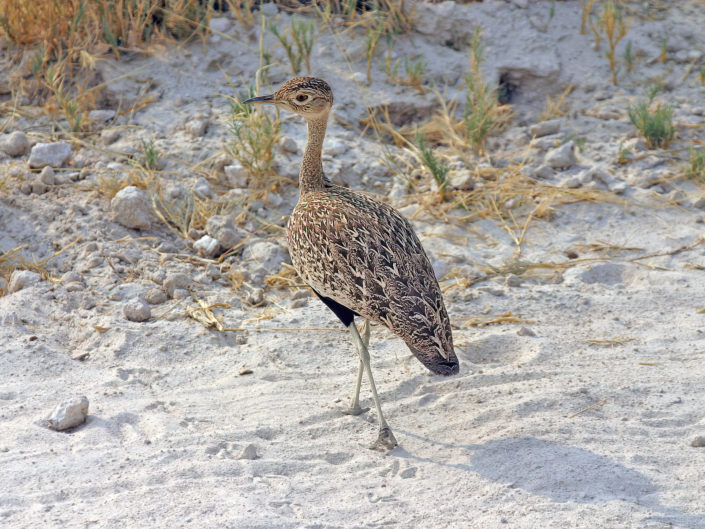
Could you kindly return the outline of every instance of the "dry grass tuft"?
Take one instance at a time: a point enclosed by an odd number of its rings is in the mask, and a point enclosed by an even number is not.
[[[27,248],[27,244],[10,250],[4,253],[0,254],[0,276],[9,281],[10,277],[15,270],[30,270],[38,273],[45,279],[50,279],[51,277],[46,265],[53,259],[57,257],[80,241],[80,236],[68,245],[46,258],[40,260],[32,259],[28,259],[22,255],[22,251]],[[4,291],[0,290],[0,295],[4,295]]]

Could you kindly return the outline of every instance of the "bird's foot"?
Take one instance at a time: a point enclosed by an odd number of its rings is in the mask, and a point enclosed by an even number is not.
[[[360,415],[370,410],[370,408],[369,407],[363,408],[358,405],[356,406],[351,406],[342,410],[341,410],[343,414],[348,415],[356,415],[354,416]]]
[[[384,428],[380,429],[378,439],[368,448],[375,450],[381,450],[381,451],[394,449],[398,444],[389,426]]]

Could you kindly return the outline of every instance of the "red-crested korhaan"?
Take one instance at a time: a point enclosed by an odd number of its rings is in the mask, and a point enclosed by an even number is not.
[[[321,156],[328,118],[333,102],[332,90],[326,82],[314,77],[297,77],[286,82],[274,94],[250,98],[243,103],[272,104],[302,116],[307,121],[307,142],[299,174],[300,197],[288,221],[288,241],[292,262],[299,275],[350,331],[360,359],[355,387],[350,407],[345,413],[356,414],[364,412],[359,403],[359,393],[363,370],[367,376],[378,415],[379,437],[371,448],[390,449],[398,444],[383,415],[372,375],[368,350],[370,321],[383,324],[403,340],[418,360],[434,373],[447,376],[459,373],[459,365],[453,346],[450,323],[439,286],[430,262],[409,221],[391,207],[364,194],[332,184],[323,171]],[[354,322],[355,315],[364,318],[362,337]]]

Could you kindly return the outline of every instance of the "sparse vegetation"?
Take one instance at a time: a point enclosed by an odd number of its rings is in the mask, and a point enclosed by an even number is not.
[[[246,98],[235,96],[228,98],[231,111],[229,125],[233,138],[227,145],[225,149],[228,154],[241,163],[250,175],[250,188],[254,191],[261,192],[272,186],[272,178],[275,174],[273,169],[274,155],[274,147],[280,138],[281,124],[278,117],[278,112],[273,118],[267,110],[253,105],[243,105],[242,101]],[[257,91],[251,86],[248,98],[254,96]]]
[[[144,159],[144,164],[145,168],[149,170],[153,170],[157,169],[158,164],[158,160],[159,154],[154,144],[153,140],[146,142],[143,138],[142,142]]]
[[[650,111],[650,106],[647,102],[642,102],[628,108],[628,115],[631,121],[643,137],[648,148],[652,149],[657,148],[664,148],[668,147],[673,139],[675,131],[672,121],[673,110],[670,105],[663,105],[659,104],[654,111]]]
[[[606,52],[606,56],[609,62],[609,66],[611,71],[611,79],[613,84],[617,86],[617,78],[618,68],[616,62],[616,46],[626,35],[629,29],[629,24],[624,21],[621,11],[614,0],[605,0],[599,21],[600,25],[604,31],[609,48]]]
[[[275,22],[271,22],[268,26],[271,33],[276,37],[286,54],[290,64],[292,75],[300,75],[302,62],[306,64],[306,72],[311,73],[310,57],[316,38],[314,23],[312,20],[301,20],[292,15],[290,26],[281,32]]]
[[[487,137],[495,123],[495,117],[499,103],[498,102],[496,90],[486,83],[481,72],[481,65],[484,60],[484,48],[481,42],[481,29],[476,27],[471,43],[471,70],[465,77],[467,87],[466,94],[466,106],[464,116],[465,125],[473,150],[478,154],[484,152]]]
[[[422,85],[424,73],[427,65],[423,58],[419,58],[413,61],[408,56],[404,56],[403,61],[405,76],[401,77],[399,74],[399,70],[401,59],[392,60],[389,52],[385,58],[384,71],[390,81],[415,88],[421,94],[425,93]]]
[[[689,149],[689,165],[686,170],[686,176],[690,179],[692,179],[700,183],[705,183],[705,149],[697,149],[691,146]]]
[[[442,161],[438,159],[433,150],[426,142],[422,132],[417,132],[416,137],[416,142],[422,163],[430,172],[435,182],[441,202],[445,200],[445,194],[448,184],[448,178],[449,166]]]

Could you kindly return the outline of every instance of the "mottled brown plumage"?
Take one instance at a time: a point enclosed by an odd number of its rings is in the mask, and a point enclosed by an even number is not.
[[[382,415],[367,358],[367,343],[359,337],[352,320],[354,315],[383,324],[404,340],[416,357],[435,374],[450,375],[458,372],[458,361],[453,348],[451,329],[441,292],[429,260],[410,223],[393,208],[366,195],[332,184],[325,176],[321,161],[321,150],[333,96],[329,86],[322,80],[310,77],[298,77],[287,82],[271,96],[261,96],[247,101],[277,104],[301,115],[307,120],[308,136],[300,172],[300,198],[288,222],[289,247],[293,264],[299,274],[350,328],[361,356],[361,364],[352,409],[359,411],[358,394],[363,365],[367,371],[380,418],[380,444],[389,448],[397,444]]]

